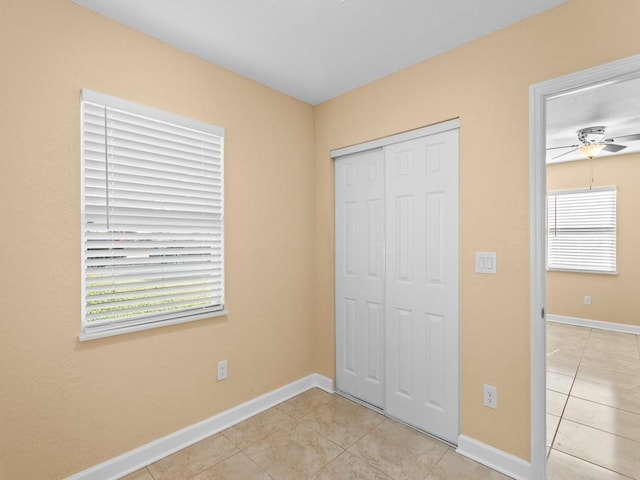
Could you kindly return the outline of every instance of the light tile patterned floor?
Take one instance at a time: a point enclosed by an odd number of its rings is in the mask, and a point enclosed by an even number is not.
[[[448,446],[341,397],[312,389],[233,427],[172,455],[128,476],[123,480],[467,480],[508,480],[505,476],[457,454]],[[640,480],[640,339],[634,335],[550,323],[548,327],[547,360],[547,414],[548,480]]]
[[[617,480],[640,479],[640,339],[638,335],[626,334],[560,324],[548,323],[547,328],[547,444],[549,451],[547,471],[548,480]]]
[[[507,477],[459,455],[447,445],[337,395],[332,395],[318,389],[312,389],[233,427],[163,459],[123,479],[128,480],[364,480],[509,480]]]

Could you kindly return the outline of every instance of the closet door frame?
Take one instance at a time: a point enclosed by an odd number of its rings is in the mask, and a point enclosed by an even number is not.
[[[396,134],[386,137],[332,150],[330,152],[330,157],[335,160],[346,155],[362,152],[422,137],[460,128],[460,120],[457,118],[436,124]]]
[[[459,130],[460,126],[459,118],[448,121],[412,130],[387,137],[370,141],[347,147],[331,150],[330,155],[332,159],[338,160],[343,157],[376,149],[380,149],[387,146],[403,142],[452,130]],[[458,361],[458,383],[459,381],[460,372]],[[381,409],[386,410],[386,405],[383,405]],[[460,391],[458,387],[458,398]],[[458,409],[459,407],[459,397],[458,399]],[[460,352],[458,348],[458,357]]]

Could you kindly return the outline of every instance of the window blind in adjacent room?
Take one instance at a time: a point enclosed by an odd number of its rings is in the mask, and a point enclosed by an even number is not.
[[[547,233],[547,261],[549,269],[607,273],[616,273],[616,187],[608,187],[589,190],[552,192],[548,194],[547,213],[548,226]]]

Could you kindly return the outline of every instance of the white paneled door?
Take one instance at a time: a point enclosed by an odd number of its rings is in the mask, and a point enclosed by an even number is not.
[[[459,366],[458,205],[458,129],[386,147],[386,283],[385,287],[386,349],[386,411],[390,415],[453,443],[458,443]]]
[[[335,163],[336,281],[336,323],[337,387],[344,392],[380,408],[384,405],[384,276],[384,254],[383,250],[385,230],[384,213],[384,157],[382,148],[345,157]]]
[[[389,415],[455,444],[459,433],[459,382],[458,177],[458,129],[453,129],[337,158],[335,163],[336,273],[336,317],[337,389],[384,409]]]

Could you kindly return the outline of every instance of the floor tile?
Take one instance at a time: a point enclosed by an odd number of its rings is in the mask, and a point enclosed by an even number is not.
[[[450,448],[444,444],[396,422],[386,420],[353,445],[348,451],[363,459],[376,468],[382,471],[396,480],[423,480],[435,465]]]
[[[551,356],[547,355],[547,360],[546,365],[547,371],[574,377],[578,369],[579,365],[579,360],[564,360],[558,357]]]
[[[552,446],[552,443],[554,439],[561,417],[549,414],[546,414],[546,446],[548,447]]]
[[[502,474],[463,456],[450,449],[432,470],[425,480],[509,480],[509,477]]]
[[[334,396],[317,388],[313,388],[287,401],[277,405],[277,408],[289,415],[295,418],[300,418],[313,411],[334,398]]]
[[[637,342],[629,342],[617,343],[595,338],[589,341],[585,349],[592,352],[612,355],[618,357],[623,357],[633,359],[638,359],[640,356],[640,352],[638,351]]]
[[[276,480],[288,479],[295,480],[305,479],[317,472],[344,451],[344,450],[306,425],[297,424],[279,430],[245,449],[244,453]]]
[[[631,440],[563,419],[560,424],[554,444],[554,449],[585,460],[589,462],[633,478],[637,476],[640,471],[640,444]]]
[[[547,346],[547,360],[553,360],[565,363],[575,364],[579,363],[582,356],[584,350],[583,346],[573,348],[569,348],[565,345],[557,346],[552,345],[550,342]]]
[[[606,342],[604,341],[594,340],[589,342],[585,348],[585,352],[588,356],[596,358],[605,358],[612,357],[640,361],[640,352],[635,344],[616,345],[615,343]]]
[[[334,480],[338,479],[343,480],[395,480],[380,471],[375,469],[363,460],[349,452],[345,452],[319,471],[311,480]]]
[[[568,396],[565,394],[560,393],[550,390],[546,390],[547,413],[558,416],[561,416],[563,412]]]
[[[121,480],[154,480],[152,476],[146,468],[142,468],[144,469],[139,470],[119,479]]]
[[[640,390],[629,390],[618,388],[613,385],[592,382],[576,378],[571,394],[573,396],[581,398],[606,405],[638,414],[640,414]]]
[[[572,325],[558,323],[554,323],[554,327],[552,332],[555,338],[562,337],[569,339],[579,339],[585,341],[589,338],[590,329],[588,328]]]
[[[628,480],[630,477],[623,476],[612,471],[558,451],[553,449],[549,456],[547,464],[547,480]]]
[[[563,417],[568,420],[621,436],[640,443],[640,415],[629,412],[579,398],[570,397],[567,403]],[[640,450],[638,453],[640,457]]]
[[[302,419],[301,423],[310,427],[342,447],[346,449],[385,420],[384,416],[344,398],[338,397],[326,403]]]
[[[546,372],[547,389],[555,391],[561,393],[565,394],[569,394],[574,378],[573,376],[567,375],[563,375],[558,373],[552,372]]]
[[[196,475],[192,480],[272,480],[269,475],[262,471],[262,469],[252,461],[243,453],[238,453],[212,467]]]
[[[185,480],[189,479],[198,473],[235,454],[239,451],[231,442],[221,435],[214,435],[148,466],[148,469],[156,480]]]
[[[640,376],[635,376],[609,369],[610,368],[588,365],[586,366],[580,366],[577,373],[577,378],[590,381],[614,386],[618,388],[637,391],[640,390]]]
[[[604,368],[608,370],[636,376],[640,376],[640,359],[634,359],[610,355],[595,356],[586,351],[580,365],[582,366],[589,367]]]
[[[590,333],[589,337],[589,341],[601,341],[620,346],[625,345],[635,345],[637,348],[637,335],[630,333],[615,332],[613,331],[593,328]]]
[[[587,344],[587,340],[550,336],[547,340],[547,353],[552,353],[561,354],[572,357],[579,357]]]
[[[243,449],[260,440],[266,437],[277,430],[293,425],[295,421],[292,417],[286,414],[279,409],[275,408],[271,408],[222,432],[222,434],[239,448]]]

